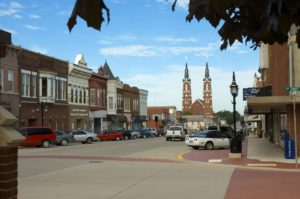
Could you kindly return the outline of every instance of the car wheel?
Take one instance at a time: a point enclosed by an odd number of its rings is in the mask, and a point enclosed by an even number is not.
[[[196,146],[191,147],[196,150],[199,149],[199,148],[200,147]]]
[[[86,139],[86,143],[89,144],[91,144],[93,141],[94,140],[90,137]]]
[[[166,137],[166,141],[169,141],[169,139],[170,138]]]
[[[48,140],[44,140],[42,143],[42,147],[45,148],[49,148],[50,146],[50,141]]]
[[[61,142],[62,147],[63,146],[67,146],[68,144],[68,140],[67,139],[63,139]]]
[[[144,135],[143,134],[143,138],[146,138],[148,136]]]
[[[120,137],[116,137],[115,141],[116,139],[116,141],[120,141]]]
[[[205,149],[210,150],[212,150],[214,147],[212,142],[207,142],[205,146]]]

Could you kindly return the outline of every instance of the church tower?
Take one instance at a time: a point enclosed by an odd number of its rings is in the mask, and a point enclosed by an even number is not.
[[[182,112],[191,112],[191,106],[192,102],[191,93],[191,80],[189,76],[188,66],[186,62],[185,71],[185,73],[183,81],[183,88],[182,105]]]
[[[208,64],[206,61],[205,76],[203,80],[203,93],[204,107],[204,111],[203,115],[206,116],[211,117],[213,116],[212,103],[212,92],[211,83],[211,79],[209,75],[209,71]]]

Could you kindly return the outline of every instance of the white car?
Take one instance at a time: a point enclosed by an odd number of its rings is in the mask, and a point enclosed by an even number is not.
[[[96,134],[92,132],[90,132],[83,130],[76,130],[71,132],[69,132],[73,135],[76,142],[81,142],[83,144],[88,143],[86,144],[90,144],[94,141],[98,141],[98,138]]]
[[[215,130],[204,130],[189,136],[185,141],[186,145],[192,147],[193,149],[197,149],[202,148],[210,150],[217,148],[229,148],[230,146],[230,135],[227,134],[223,132]]]

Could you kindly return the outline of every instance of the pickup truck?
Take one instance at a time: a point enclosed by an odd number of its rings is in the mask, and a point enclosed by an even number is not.
[[[183,127],[181,126],[170,126],[166,133],[166,141],[169,141],[175,139],[180,139],[182,141],[186,140],[185,139],[185,131]]]

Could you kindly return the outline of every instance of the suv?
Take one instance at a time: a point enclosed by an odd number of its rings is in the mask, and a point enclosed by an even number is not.
[[[55,144],[56,142],[56,135],[53,129],[52,128],[44,127],[22,127],[24,128],[20,128],[19,131],[26,139],[18,144],[20,145],[18,146],[41,146],[45,148],[49,148],[51,144]]]

